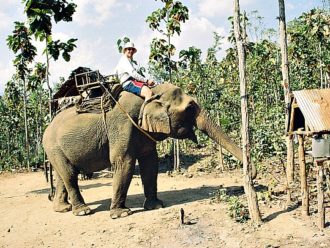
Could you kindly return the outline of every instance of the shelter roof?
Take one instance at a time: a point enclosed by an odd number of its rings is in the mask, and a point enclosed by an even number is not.
[[[300,127],[304,127],[309,129],[313,133],[319,133],[330,132],[330,89],[312,89],[308,90],[293,91],[293,97],[291,107],[289,122],[289,131],[296,131]]]

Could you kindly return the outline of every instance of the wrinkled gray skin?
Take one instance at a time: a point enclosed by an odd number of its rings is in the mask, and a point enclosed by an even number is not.
[[[106,127],[104,123],[102,114],[77,114],[75,107],[67,109],[56,116],[45,131],[43,138],[43,144],[49,160],[58,174],[56,191],[54,201],[54,210],[58,212],[64,212],[72,210],[75,215],[85,215],[91,213],[90,209],[85,203],[78,186],[77,176],[80,171],[87,173],[98,171],[110,167],[114,168],[113,195],[110,210],[111,218],[125,217],[132,212],[125,205],[127,193],[133,174],[136,160],[138,159],[145,197],[144,208],[149,210],[163,207],[163,202],[157,198],[158,155],[156,149],[156,143],[136,128],[117,104],[112,111],[106,112]],[[142,126],[152,137],[158,141],[171,137],[179,139],[196,139],[193,129],[195,127],[201,130],[231,153],[238,159],[242,161],[242,151],[221,130],[217,125],[210,120],[193,98],[187,95],[179,88],[170,84],[163,84],[153,88],[154,94],[159,94],[160,98],[146,105],[143,115]],[[122,92],[119,103],[136,122],[144,99],[127,92]]]

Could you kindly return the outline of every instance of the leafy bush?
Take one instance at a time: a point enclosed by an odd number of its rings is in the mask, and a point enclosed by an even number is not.
[[[220,188],[216,193],[216,198],[218,201],[222,201],[227,203],[228,205],[227,211],[230,217],[234,219],[236,222],[243,223],[249,220],[249,212],[247,206],[243,204],[238,196],[231,196],[227,194],[227,190],[224,188]]]

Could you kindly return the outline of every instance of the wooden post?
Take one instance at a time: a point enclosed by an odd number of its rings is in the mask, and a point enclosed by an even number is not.
[[[176,159],[177,171],[180,171],[180,152],[179,141],[178,139],[174,140],[176,141]]]
[[[173,155],[174,167],[174,171],[179,171],[180,169],[180,163],[179,152],[180,154],[179,145],[179,140],[177,139],[173,139]]]
[[[279,0],[279,22],[280,38],[280,42],[282,62],[282,83],[284,92],[285,104],[286,113],[285,117],[285,121],[286,125],[288,124],[288,114],[290,102],[290,92],[289,69],[287,42],[286,24],[285,17],[285,9],[284,0]],[[286,171],[287,175],[288,193],[288,200],[291,201],[291,197],[290,188],[294,180],[294,161],[293,144],[292,135],[288,135],[286,138],[287,154],[287,162]],[[287,125],[285,129],[287,130]]]
[[[24,108],[23,106],[24,112],[23,111],[24,116],[25,138],[25,148],[27,157],[26,158],[27,168],[29,172],[30,170],[30,147],[28,135],[29,132],[27,120],[27,99],[26,84],[26,80],[24,75],[23,84],[23,102]]]
[[[317,186],[318,210],[318,225],[320,229],[323,229],[325,226],[325,217],[324,200],[323,181],[323,161],[325,160],[319,160],[315,159],[315,163],[317,170]]]
[[[222,145],[220,144],[218,145],[219,153],[219,163],[221,171],[222,173],[225,170],[224,165],[223,156],[222,149]],[[219,127],[220,125],[220,115],[218,111],[217,113],[217,120]]]
[[[300,171],[301,187],[302,207],[302,214],[306,216],[310,215],[309,214],[309,200],[308,189],[306,173],[305,153],[304,144],[304,139],[303,135],[300,135],[299,133],[298,138],[299,145],[298,150],[299,159]]]
[[[176,146],[175,139],[172,139],[173,154],[173,170],[176,171],[177,171],[177,162],[176,157],[177,159],[176,152]]]
[[[246,86],[245,69],[246,63],[245,52],[245,48],[243,44],[243,40],[241,35],[240,24],[240,13],[239,0],[234,0],[234,27],[235,37],[238,55],[239,68],[240,88],[241,104],[242,126],[242,134],[243,156],[243,170],[244,188],[247,199],[249,209],[250,217],[254,223],[260,223],[261,221],[260,213],[256,193],[254,189],[250,171],[250,151],[248,119],[247,102],[247,93]]]

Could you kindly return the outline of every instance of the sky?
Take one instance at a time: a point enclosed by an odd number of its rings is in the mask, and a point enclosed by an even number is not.
[[[62,59],[50,62],[50,81],[52,86],[61,77],[67,78],[73,70],[80,66],[88,67],[94,70],[99,70],[104,75],[112,74],[121,55],[118,51],[116,43],[119,38],[128,37],[134,42],[138,51],[134,57],[141,66],[146,66],[149,55],[149,46],[152,39],[160,36],[157,32],[150,29],[145,21],[148,15],[157,9],[163,7],[163,3],[159,0],[74,0],[78,6],[71,22],[61,22],[53,25],[53,40],[59,39],[66,41],[71,38],[79,39],[76,43],[77,47],[72,53],[70,62],[66,62]],[[176,36],[171,40],[178,51],[194,46],[202,50],[202,56],[205,56],[207,49],[212,46],[214,33],[227,37],[229,30],[228,17],[233,15],[233,0],[180,0],[189,10],[189,20],[182,24],[182,31],[180,36]],[[15,21],[25,22],[24,7],[21,0],[0,0],[0,95],[3,95],[5,84],[15,72],[12,61],[15,56],[8,48],[6,42],[7,36],[12,33]],[[257,10],[259,15],[264,17],[260,26],[267,28],[273,28],[277,30],[278,24],[278,0],[240,0],[241,11],[251,12]],[[322,6],[322,0],[285,0],[287,22],[297,17],[313,8]],[[39,54],[35,61],[45,63],[45,58],[42,54],[43,44],[35,42]],[[229,45],[225,39],[219,57]]]

